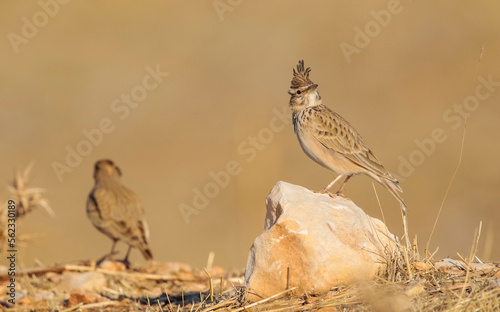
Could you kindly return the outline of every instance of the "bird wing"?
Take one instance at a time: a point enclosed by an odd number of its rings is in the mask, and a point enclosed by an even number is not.
[[[362,138],[352,126],[343,118],[323,105],[312,107],[309,118],[314,119],[308,123],[312,128],[313,137],[326,148],[341,154],[350,161],[366,170],[387,178],[394,179],[386,170],[368,147]]]
[[[125,219],[123,224],[121,224],[121,230],[125,232],[123,238],[124,241],[138,248],[146,259],[152,259],[152,253],[148,246],[149,234],[149,228],[145,218],[145,211],[140,199],[134,192],[123,186],[122,185],[120,192],[121,196],[120,197],[121,206],[124,211]]]
[[[134,192],[123,186],[121,186],[119,200],[119,208],[116,212],[119,214],[118,218],[121,218],[123,216],[126,226],[131,228],[136,231],[142,234],[147,236],[148,228],[145,219],[145,212],[144,208],[140,199]]]
[[[145,239],[145,241],[149,240],[149,228],[145,218],[145,210],[141,200],[134,192],[124,187],[123,188],[123,205],[127,213],[128,218],[132,224],[134,222],[134,227]]]
[[[98,220],[92,220],[95,226],[99,228],[101,231],[115,239],[119,239],[134,245],[136,241],[143,241],[148,239],[149,232],[145,218],[145,213],[141,202],[137,195],[128,189],[122,186],[117,187],[116,185],[111,188],[107,187],[98,188],[93,192],[89,198],[90,207],[96,210],[98,216]]]
[[[89,195],[87,203],[87,214],[93,225],[109,237],[114,240],[122,238],[121,231],[117,230],[116,224],[122,222],[124,218],[119,212],[117,214],[116,208],[118,205],[118,199],[112,191],[106,188],[95,187]]]

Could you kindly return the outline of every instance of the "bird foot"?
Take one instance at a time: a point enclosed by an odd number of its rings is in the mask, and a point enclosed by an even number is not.
[[[125,265],[126,269],[130,269],[130,261],[129,263],[128,259],[125,259],[121,260],[116,260],[116,261],[121,263]]]
[[[339,192],[336,193],[336,195],[343,198],[347,200],[350,200],[344,193],[339,191]]]
[[[323,190],[313,191],[314,193],[323,194],[328,194],[330,197],[335,198],[336,198],[337,195],[332,193],[326,189],[321,189]]]
[[[119,252],[117,251],[112,251],[114,252],[105,255],[98,260],[96,262],[96,266],[98,266],[103,262],[107,260],[112,261],[114,261],[114,255],[115,255]]]

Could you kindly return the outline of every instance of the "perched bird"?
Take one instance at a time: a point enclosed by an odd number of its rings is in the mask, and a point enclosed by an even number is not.
[[[111,252],[100,259],[98,264],[104,260],[112,258],[115,253],[114,247],[118,241],[122,241],[130,246],[123,261],[129,267],[128,257],[132,247],[137,248],[147,260],[152,259],[152,254],[148,245],[149,231],[145,218],[145,212],[139,197],[133,192],[124,186],[120,180],[122,174],[120,169],[110,160],[105,159],[96,162],[94,168],[94,176],[95,184],[88,197],[86,207],[88,216],[93,225],[100,231],[113,240]]]
[[[367,175],[384,186],[399,201],[403,214],[406,215],[407,207],[401,195],[402,190],[397,181],[382,165],[369,148],[363,139],[353,127],[343,118],[324,105],[317,89],[318,85],[313,83],[309,78],[310,68],[305,69],[303,61],[299,61],[297,68],[293,70],[293,78],[289,92],[291,96],[289,104],[291,108],[295,133],[304,152],[318,164],[339,174],[322,192],[327,192],[338,180],[345,176],[347,176],[336,194],[343,196],[343,190],[346,183],[353,175],[363,173]]]

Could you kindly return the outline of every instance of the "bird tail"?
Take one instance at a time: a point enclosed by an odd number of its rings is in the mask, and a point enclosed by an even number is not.
[[[403,213],[403,215],[406,215],[408,211],[408,208],[401,195],[402,191],[401,187],[399,186],[399,182],[394,178],[378,177],[377,181],[382,184],[385,188],[387,188],[392,195],[397,199],[400,204],[401,209]]]
[[[379,182],[390,191],[391,194],[399,201],[401,209],[402,214],[402,218],[404,230],[404,237],[408,251],[411,249],[411,245],[409,236],[408,223],[407,216],[408,208],[401,195],[402,191],[403,192],[397,180],[391,176],[387,177],[383,177],[377,176],[378,179],[375,179]],[[408,260],[408,254],[406,258]]]
[[[152,252],[151,252],[150,248],[146,245],[142,246],[139,246],[138,248],[143,256],[146,260],[152,260],[153,258]]]
[[[149,235],[150,235],[149,230],[149,228],[147,223],[144,219],[140,221],[139,226],[140,231],[141,235],[140,234],[141,239],[137,242],[137,247],[140,251],[146,260],[150,260],[153,259],[152,253],[148,245]]]

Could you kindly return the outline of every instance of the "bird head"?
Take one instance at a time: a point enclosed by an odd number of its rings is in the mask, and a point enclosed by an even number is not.
[[[98,183],[98,180],[105,178],[111,178],[118,179],[122,174],[120,168],[115,165],[114,162],[108,159],[104,159],[96,162],[94,166],[94,178]]]
[[[293,71],[293,78],[291,82],[291,86],[288,92],[291,96],[289,104],[291,107],[293,112],[297,112],[308,107],[313,106],[319,105],[322,103],[320,94],[317,89],[318,85],[313,83],[309,78],[309,74],[311,70],[310,66],[306,69],[304,66],[304,62],[305,61],[301,60]]]

